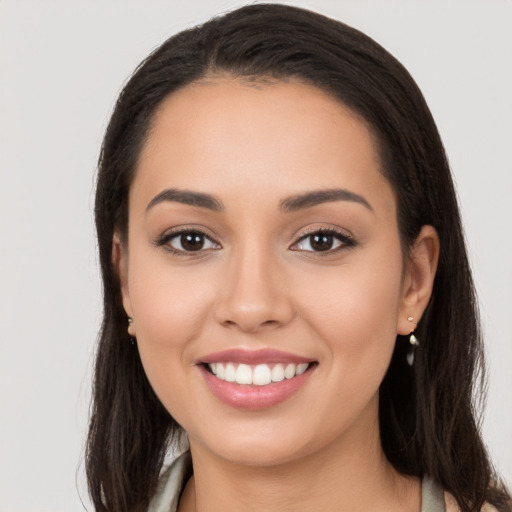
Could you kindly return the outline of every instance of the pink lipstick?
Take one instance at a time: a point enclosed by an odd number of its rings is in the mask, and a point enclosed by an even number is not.
[[[270,349],[258,350],[232,349],[211,354],[198,361],[198,366],[211,392],[220,400],[228,405],[238,408],[255,410],[270,407],[286,400],[301,388],[307,381],[317,365],[316,361],[297,355]]]

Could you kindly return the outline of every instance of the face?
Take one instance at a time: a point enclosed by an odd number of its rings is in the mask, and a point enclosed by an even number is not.
[[[386,372],[403,319],[412,313],[406,296],[412,282],[402,256],[393,190],[382,174],[371,131],[350,110],[318,89],[299,83],[248,84],[222,78],[186,87],[168,97],[158,110],[152,130],[142,153],[130,191],[128,242],[115,241],[125,309],[134,321],[130,331],[136,336],[141,359],[150,382],[165,407],[189,434],[191,446],[227,460],[251,464],[275,464],[336,447],[363,444],[377,431],[378,388]]]

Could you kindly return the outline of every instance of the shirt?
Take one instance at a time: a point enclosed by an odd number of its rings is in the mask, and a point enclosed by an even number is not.
[[[148,512],[177,512],[180,495],[188,479],[192,473],[192,468],[190,452],[186,451],[174,460],[171,464],[162,474],[160,478],[156,494],[152,500]],[[426,475],[422,481],[422,499],[421,512],[460,512],[455,500],[450,494],[443,492],[442,488],[433,480]],[[495,509],[485,504],[481,512],[494,512]]]

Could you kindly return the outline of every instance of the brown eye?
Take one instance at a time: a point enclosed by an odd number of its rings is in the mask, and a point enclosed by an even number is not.
[[[202,249],[204,245],[205,241],[204,235],[197,233],[189,233],[180,235],[180,242],[183,249],[187,251],[197,251]]]
[[[302,237],[298,242],[291,247],[292,250],[308,252],[334,252],[338,249],[346,247],[352,247],[355,245],[355,241],[350,237],[344,234],[329,230],[321,230]]]
[[[173,250],[178,253],[197,252],[210,249],[218,249],[220,246],[204,234],[198,231],[183,231],[172,235],[168,235],[161,240],[160,245],[168,245]]]
[[[332,234],[325,234],[321,233],[319,234],[315,234],[310,236],[310,245],[313,251],[326,251],[332,249],[334,242],[334,238]]]

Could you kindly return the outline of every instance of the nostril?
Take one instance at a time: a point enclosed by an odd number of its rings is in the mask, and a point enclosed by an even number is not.
[[[261,329],[267,330],[277,328],[287,324],[294,318],[294,309],[285,296],[274,300],[267,300],[259,299],[249,300],[251,297],[240,296],[235,294],[231,294],[220,298],[214,310],[215,319],[222,325],[227,328],[238,328],[247,332],[255,332]]]
[[[278,326],[279,322],[276,320],[267,320],[260,323],[256,322],[250,322],[246,320],[244,321],[237,322],[233,320],[226,320],[222,322],[225,327],[234,327],[239,326],[245,331],[250,332],[254,332],[262,328],[270,328]]]

